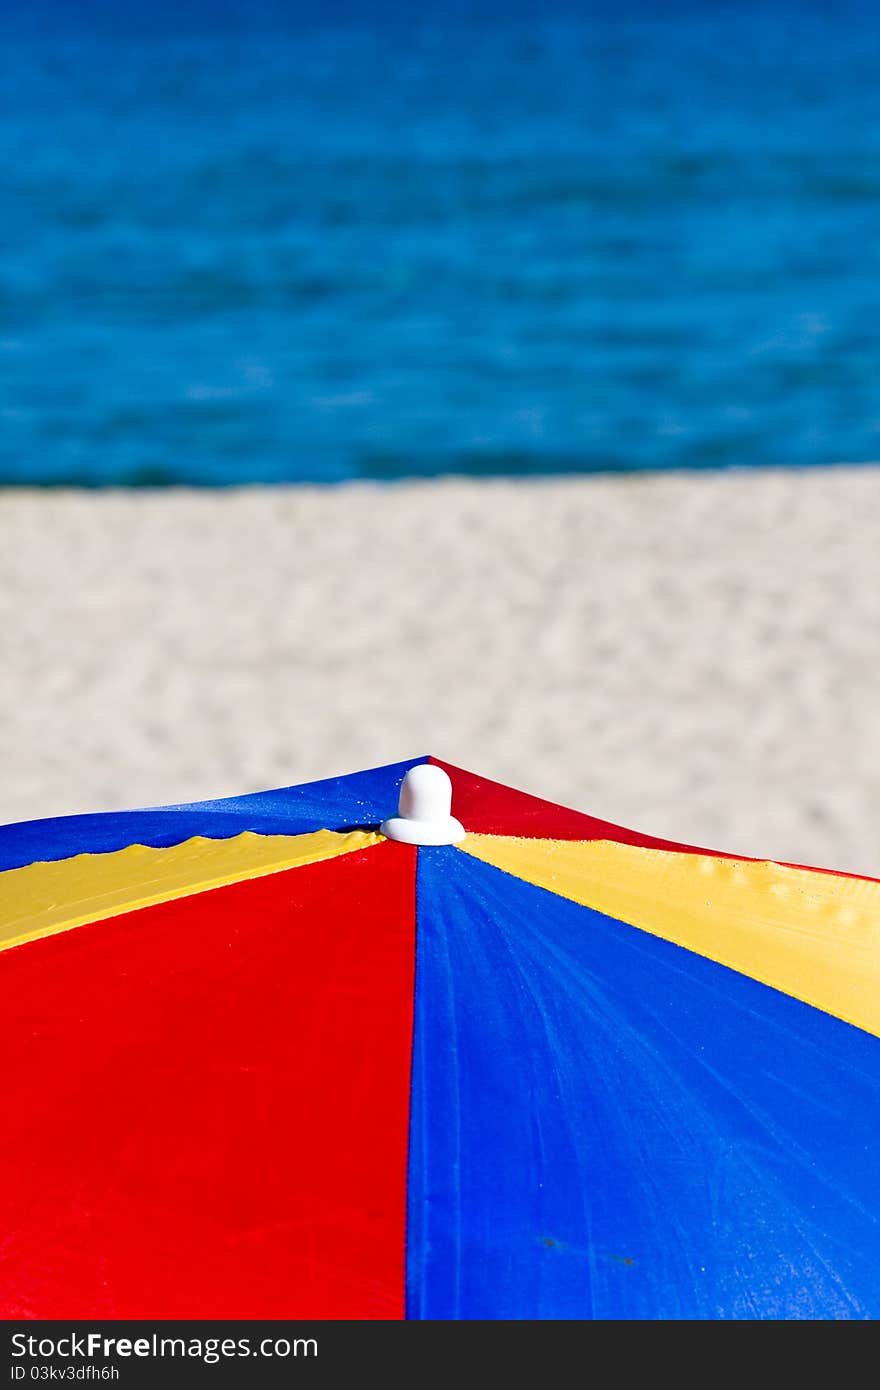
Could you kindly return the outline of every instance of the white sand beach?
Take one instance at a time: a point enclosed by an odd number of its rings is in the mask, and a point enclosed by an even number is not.
[[[880,467],[823,470],[578,478],[542,481],[466,481],[198,492],[15,492],[0,493],[0,628],[2,632],[0,821],[192,800],[304,781],[429,752],[498,780],[652,833],[725,850],[880,874]]]

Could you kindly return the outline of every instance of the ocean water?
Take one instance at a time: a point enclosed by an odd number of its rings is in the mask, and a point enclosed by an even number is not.
[[[261,3],[4,5],[0,43],[0,481],[7,483],[145,484],[388,478],[445,473],[504,474],[855,462],[880,459],[880,25],[876,5],[539,5],[313,6]]]

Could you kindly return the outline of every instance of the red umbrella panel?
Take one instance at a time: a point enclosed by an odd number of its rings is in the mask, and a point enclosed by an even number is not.
[[[880,883],[863,878],[704,851],[627,831],[424,758],[318,783],[210,803],[11,825],[0,830],[0,1038],[5,1141],[0,1152],[0,1316],[11,1317],[560,1318],[866,1318],[880,1314]],[[451,776],[455,821],[442,803]]]

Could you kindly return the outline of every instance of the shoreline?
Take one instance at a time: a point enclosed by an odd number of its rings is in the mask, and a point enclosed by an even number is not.
[[[734,852],[880,876],[880,466],[841,464],[825,467],[430,480],[208,489],[0,489],[0,602],[4,647],[0,702],[5,748],[0,821],[197,800],[305,781],[425,753],[646,833]]]

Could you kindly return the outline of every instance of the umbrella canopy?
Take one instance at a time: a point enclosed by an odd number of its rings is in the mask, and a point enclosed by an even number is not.
[[[0,829],[0,1096],[5,1132],[0,1158],[0,1317],[564,1318],[877,1318],[880,1309],[880,881],[734,857],[636,834],[425,758],[304,786],[202,804],[19,824]],[[454,790],[452,821],[438,774],[418,771],[426,763],[446,769]]]

